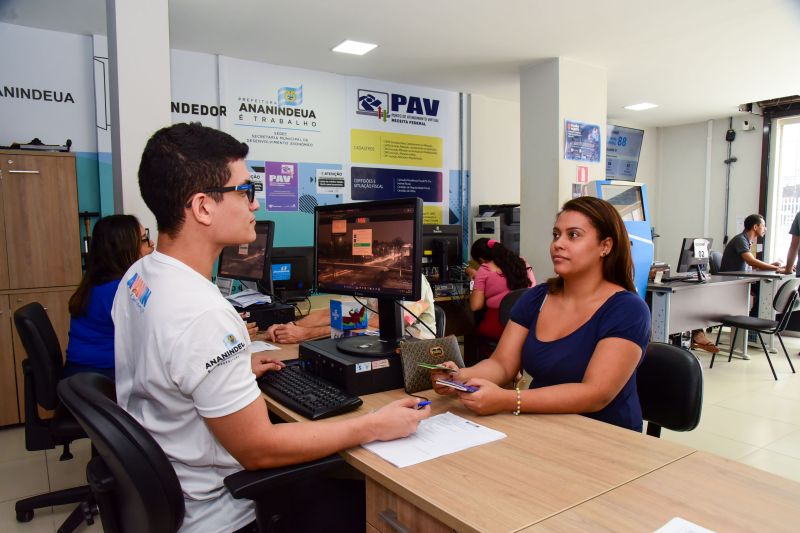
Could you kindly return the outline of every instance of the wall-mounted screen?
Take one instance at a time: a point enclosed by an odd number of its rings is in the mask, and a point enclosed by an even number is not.
[[[635,181],[643,138],[644,130],[611,125],[607,125],[606,179]]]

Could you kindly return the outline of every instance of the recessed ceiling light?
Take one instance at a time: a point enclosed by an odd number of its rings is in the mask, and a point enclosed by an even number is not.
[[[625,109],[636,111],[640,111],[658,107],[658,105],[653,103],[643,102],[645,103],[633,104],[635,105],[624,106]]]
[[[357,55],[363,55],[377,47],[379,45],[349,40],[346,40],[341,43],[332,49],[332,51]]]

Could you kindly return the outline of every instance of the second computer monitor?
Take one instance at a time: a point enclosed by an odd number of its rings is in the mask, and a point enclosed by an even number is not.
[[[272,292],[270,284],[269,258],[272,247],[274,232],[274,221],[257,221],[255,225],[256,238],[253,242],[225,247],[220,255],[217,275],[226,278],[259,282],[263,291]]]
[[[699,280],[704,279],[705,274],[709,273],[709,263],[711,247],[714,239],[710,238],[693,237],[683,239],[679,260],[677,268],[677,272],[688,272],[691,270],[697,270]]]
[[[463,263],[462,247],[461,243],[463,230],[461,225],[424,225],[422,237],[422,262],[423,272],[433,281],[450,282],[450,268],[459,266]]]

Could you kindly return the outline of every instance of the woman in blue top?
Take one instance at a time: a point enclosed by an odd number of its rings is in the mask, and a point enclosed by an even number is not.
[[[593,197],[582,197],[566,202],[556,220],[550,252],[556,276],[526,292],[512,308],[510,320],[491,358],[449,376],[442,372],[433,372],[432,379],[443,378],[463,382],[479,388],[475,393],[458,393],[463,405],[480,414],[491,414],[503,411],[518,413],[576,413],[641,432],[642,416],[636,388],[636,371],[650,338],[650,311],[635,291],[629,240],[624,224],[615,208],[607,202]],[[501,388],[514,379],[521,367],[534,378],[529,391]],[[441,394],[456,394],[453,388],[435,384],[434,389]]]
[[[111,317],[111,308],[120,279],[132,264],[141,257],[153,251],[153,244],[147,231],[133,215],[113,215],[100,219],[94,226],[84,277],[69,302],[71,318],[64,373],[64,378],[79,372],[98,372],[114,380],[114,327]]]

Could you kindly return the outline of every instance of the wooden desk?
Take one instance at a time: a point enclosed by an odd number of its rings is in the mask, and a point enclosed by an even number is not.
[[[797,531],[800,514],[800,484],[745,465],[702,452],[697,452],[666,466],[524,530],[528,533],[536,531],[598,531],[633,532],[654,531],[674,517],[678,516],[706,528],[720,532],[741,531]]]
[[[467,410],[455,398],[438,396],[432,390],[422,394],[431,400],[434,415],[448,411],[506,434],[507,438],[406,468],[397,468],[359,446],[342,453],[346,461],[367,477],[368,522],[376,531],[393,531],[376,514],[383,509],[393,509],[410,530],[446,531],[452,528],[461,532],[480,531],[517,531],[620,486],[692,453],[692,449],[575,415],[524,415],[516,417],[508,413],[481,418]],[[405,395],[401,389],[362,397],[364,404],[359,410],[342,416],[353,418]],[[285,420],[300,421],[304,418],[265,396],[270,409]],[[290,358],[296,355],[297,346],[287,346],[279,352],[269,352],[273,357]]]

